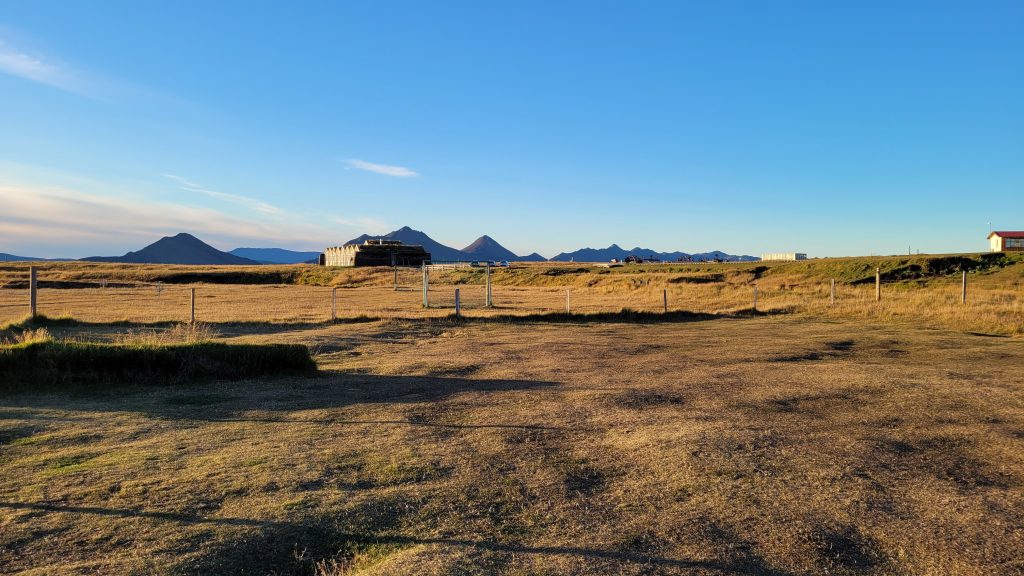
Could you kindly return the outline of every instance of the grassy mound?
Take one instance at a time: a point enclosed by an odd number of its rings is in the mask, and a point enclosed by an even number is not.
[[[33,318],[27,315],[19,319],[0,326],[0,344],[3,344],[3,336],[40,328],[53,327],[66,327],[79,325],[79,322],[72,318],[68,317],[51,317],[40,314]]]
[[[206,379],[240,379],[274,375],[315,373],[316,363],[310,358],[307,348],[301,345],[273,344],[266,345],[205,342],[157,345],[98,344],[44,340],[0,347],[0,389],[70,385],[117,384],[167,384]]]

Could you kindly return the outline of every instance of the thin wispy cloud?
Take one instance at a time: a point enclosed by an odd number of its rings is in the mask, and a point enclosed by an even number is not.
[[[416,177],[420,174],[408,167],[373,163],[357,159],[349,159],[344,162],[351,168],[394,177],[407,178]]]
[[[155,235],[191,230],[221,237],[260,237],[281,239],[284,231],[273,225],[244,219],[213,209],[168,202],[155,202],[142,198],[96,194],[61,187],[39,186],[0,185],[0,200],[6,208],[0,219],[5,230],[15,229],[18,241],[50,241],[57,239],[69,245],[86,239],[127,237],[134,238],[150,238]],[[296,233],[300,230],[292,229],[287,232]]]
[[[65,257],[118,254],[137,249],[165,235],[188,231],[224,250],[240,246],[275,246],[302,250],[337,244],[362,232],[381,233],[387,225],[375,218],[357,215],[346,217],[331,214],[254,211],[241,210],[227,205],[221,208],[190,203],[187,196],[179,195],[173,199],[162,198],[153,185],[135,181],[125,182],[99,181],[79,176],[0,160],[0,251],[30,256]],[[168,178],[181,186],[202,187],[185,179]]]
[[[280,208],[260,200],[244,196],[212,190],[181,177],[171,174],[162,174],[162,176],[176,183],[179,189],[187,191],[201,194],[218,199],[242,205],[255,211],[267,214],[280,215],[284,213]]]
[[[0,72],[56,88],[65,91],[93,98],[99,98],[97,83],[85,75],[39,53],[16,47],[0,37]]]
[[[24,42],[13,42],[10,38],[13,34],[0,26],[0,74],[5,74],[101,102],[149,102],[163,106],[182,106],[188,104],[186,100],[159,92],[146,87],[118,79],[114,79],[82,70],[40,50],[28,48]]]

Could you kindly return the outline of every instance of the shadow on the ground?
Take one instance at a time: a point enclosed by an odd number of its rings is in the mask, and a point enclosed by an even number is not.
[[[82,320],[70,317],[50,317],[41,315],[34,318],[24,318],[5,325],[3,329],[11,332],[35,328],[48,328],[52,329],[69,328],[118,328],[147,329],[168,328],[189,323],[183,320],[133,321],[128,320],[112,321],[94,321]],[[260,329],[260,331],[270,333],[300,329],[313,329],[338,324],[355,324],[381,321],[380,317],[364,315],[346,317],[339,317],[333,320],[303,321],[232,321],[211,322],[199,320],[202,325],[217,328]]]
[[[17,412],[20,418],[31,419],[37,416],[33,409],[57,409],[72,412],[99,412],[122,411],[143,413],[153,418],[198,421],[244,421],[274,423],[302,423],[332,425],[374,424],[463,428],[486,427],[501,428],[544,427],[527,424],[460,424],[434,421],[429,415],[409,420],[350,420],[340,417],[296,418],[289,416],[290,412],[344,408],[349,405],[384,403],[433,403],[463,392],[499,392],[556,387],[556,382],[527,380],[477,379],[450,377],[381,375],[325,371],[315,377],[202,383],[163,387],[125,386],[90,389],[11,393],[0,396],[0,406],[24,409]],[[48,420],[60,419],[51,414],[37,414]]]
[[[20,502],[0,501],[0,509],[132,519],[139,518],[192,525],[208,525],[257,530],[208,547],[200,557],[187,560],[187,571],[226,573],[308,574],[312,572],[314,562],[324,559],[344,560],[356,552],[374,549],[382,556],[411,546],[430,545],[477,549],[501,554],[518,555],[573,556],[594,564],[596,570],[607,569],[617,564],[636,564],[653,568],[708,571],[713,573],[784,576],[790,573],[772,567],[766,560],[749,551],[733,554],[731,558],[702,560],[582,546],[542,546],[513,542],[501,542],[488,538],[420,537],[403,535],[395,530],[402,517],[401,512],[376,518],[376,525],[357,532],[348,529],[363,523],[358,521],[351,527],[345,518],[314,518],[293,522],[232,517],[201,516],[193,514],[57,504],[42,502]],[[729,532],[722,532],[721,537],[728,538]],[[732,544],[725,541],[708,544]]]
[[[362,315],[317,321],[226,321],[218,322],[202,321],[204,325],[216,329],[259,330],[262,334],[307,329],[316,329],[338,324],[353,324],[386,321],[409,323],[416,325],[451,325],[473,323],[674,323],[788,314],[795,311],[791,308],[776,308],[769,310],[742,309],[731,312],[708,313],[683,310],[664,311],[642,311],[625,308],[617,311],[597,312],[566,312],[556,311],[518,314],[512,313],[477,315],[473,313],[457,315],[453,312],[443,316],[396,316],[385,318],[376,316]],[[170,328],[184,322],[167,320],[148,322],[125,321],[95,322],[66,317],[53,318],[39,316],[34,319],[25,319],[8,324],[4,329],[12,331],[43,327],[50,328],[122,328],[139,329]]]

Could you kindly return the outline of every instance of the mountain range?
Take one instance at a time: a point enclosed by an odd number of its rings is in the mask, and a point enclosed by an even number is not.
[[[607,262],[613,259],[622,260],[626,257],[632,255],[648,258],[656,258],[662,261],[676,261],[680,259],[689,259],[695,261],[711,261],[715,260],[728,261],[756,261],[761,258],[747,255],[732,255],[719,251],[699,253],[671,252],[659,252],[654,250],[637,247],[630,250],[624,249],[615,244],[613,244],[607,248],[599,249],[585,248],[572,252],[561,253],[551,258],[550,261]]]
[[[296,251],[277,248],[237,248],[228,252],[221,251],[187,233],[180,233],[174,236],[165,237],[137,251],[129,252],[121,256],[93,256],[81,260],[98,262],[213,265],[295,264],[317,262],[320,252]],[[370,239],[398,240],[406,244],[422,245],[434,261],[466,261],[481,260],[504,261],[547,261],[537,253],[520,256],[507,249],[491,237],[485,234],[461,250],[437,242],[424,233],[407,226],[381,236],[361,235],[345,244],[360,244]],[[680,252],[662,252],[640,248],[627,250],[614,244],[604,249],[585,248],[572,252],[565,252],[553,257],[551,261],[607,262],[613,259],[623,260],[626,256],[633,255],[670,261],[686,258],[694,260],[752,261],[759,259],[752,256],[734,256],[719,251],[691,254]],[[0,253],[0,261],[39,261],[44,259]]]
[[[10,254],[4,253],[0,253],[0,262],[25,261],[40,261],[45,260],[41,258],[31,257],[18,256]]]
[[[345,243],[346,244],[361,244],[367,240],[374,239],[397,240],[406,244],[421,245],[430,253],[432,261],[456,261],[479,260],[510,261],[546,261],[543,257],[535,253],[525,256],[519,256],[508,250],[487,235],[482,236],[465,248],[461,250],[444,245],[434,240],[423,232],[406,226],[387,234],[379,236],[375,236],[364,234]]]

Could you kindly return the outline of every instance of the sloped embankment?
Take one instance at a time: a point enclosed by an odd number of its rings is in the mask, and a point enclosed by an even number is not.
[[[43,388],[66,385],[89,386],[108,384],[172,384],[201,380],[233,380],[268,376],[310,374],[316,372],[316,365],[305,346],[289,344],[231,344],[211,342],[153,345],[125,345],[46,340],[0,347],[0,390]]]

